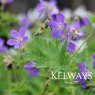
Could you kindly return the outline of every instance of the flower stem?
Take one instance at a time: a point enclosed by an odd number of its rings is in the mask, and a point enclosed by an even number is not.
[[[22,75],[21,72],[22,74],[23,63],[21,63],[20,62],[19,69],[19,82],[21,79]],[[21,57],[20,55],[21,59],[21,62],[22,62],[23,58],[21,53]]]
[[[50,78],[47,78],[44,85],[44,90],[43,95],[48,95],[48,90],[49,84],[51,80]]]
[[[51,80],[50,75],[49,75],[45,77],[45,81],[43,87],[43,95],[48,95],[48,90]],[[47,74],[50,74],[51,69],[49,67]],[[45,69],[43,70],[44,72],[44,74],[46,74]]]
[[[58,40],[56,40],[56,46],[58,54],[59,56],[59,51],[58,44]]]
[[[72,87],[72,95],[75,95],[75,89],[72,85],[73,89]]]
[[[14,77],[16,82],[18,82],[16,71],[16,66],[14,66],[13,69]]]
[[[95,31],[95,27],[93,30],[85,40],[82,44],[73,54],[71,58],[70,64],[70,66],[75,56],[79,51],[82,47],[84,45],[94,32]]]

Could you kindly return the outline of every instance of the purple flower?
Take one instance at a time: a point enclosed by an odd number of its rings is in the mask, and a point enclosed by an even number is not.
[[[33,76],[39,76],[40,73],[39,68],[38,70],[35,66],[35,64],[36,63],[32,62],[28,64],[23,65],[25,66],[23,67],[28,71],[30,76],[32,77]]]
[[[62,42],[66,40],[67,40],[67,44],[66,49],[71,53],[75,52],[76,48],[77,42],[72,40],[72,33],[68,32],[70,33],[67,33],[67,35],[62,37],[61,38],[60,42]]]
[[[73,36],[71,37],[80,36],[84,36],[84,32],[80,29],[83,27],[88,25],[89,24],[89,20],[88,17],[85,16],[85,17],[79,19],[79,21],[74,22],[76,23],[71,24],[69,28],[69,32],[71,32]]]
[[[12,63],[8,63],[10,64],[6,64],[7,69],[10,70],[13,68]]]
[[[40,0],[40,2],[37,6],[38,12],[40,13],[39,16],[40,16],[44,13],[45,9],[45,5],[43,0]]]
[[[81,83],[82,87],[83,88],[87,88],[87,86],[88,74],[89,74],[86,67],[86,64],[85,64],[81,62],[78,64],[78,67],[80,71],[80,77],[76,78],[76,81],[80,83]],[[84,76],[85,74],[85,78]]]
[[[61,39],[62,40],[64,41],[64,39],[67,40],[67,45],[66,49],[71,53],[75,52],[77,43],[75,42],[77,41],[73,41],[72,38],[72,33],[68,32],[70,33],[67,33],[66,37]]]
[[[57,5],[57,0],[51,0],[49,3],[48,10],[49,8],[49,13],[50,15],[59,13],[59,11]]]
[[[9,4],[13,2],[15,0],[0,0],[0,3]]]
[[[86,64],[85,64],[81,62],[78,64],[78,67],[81,73],[82,72],[87,72]]]
[[[87,17],[83,17],[85,18],[82,18],[78,21],[74,23],[69,26],[69,30],[67,34],[67,39],[68,41],[67,46],[67,50],[72,53],[76,50],[76,47],[77,43],[76,42],[71,39],[73,39],[79,36],[80,37],[84,36],[84,32],[80,29],[83,27],[88,25],[89,23],[89,21]]]
[[[81,74],[80,72],[79,77],[76,77],[76,81],[79,83],[81,83],[83,89],[84,87],[84,89],[87,88],[87,83],[88,77],[88,73],[84,73],[85,77],[84,77],[82,72]]]
[[[76,48],[76,42],[74,41],[70,41],[72,40],[68,41],[66,49],[71,53],[75,52]]]
[[[13,46],[14,46],[15,49],[19,49],[19,48],[23,47],[23,45],[27,42],[28,38],[28,36],[25,36],[26,29],[27,28],[23,27],[19,29],[19,32],[15,31],[17,30],[12,30],[10,34],[13,38],[13,39],[8,40],[7,43],[8,45]]]
[[[69,30],[69,31],[72,35],[72,37],[79,36],[83,36],[84,34],[84,33],[80,28],[80,23],[79,22],[75,22],[75,23],[70,25]]]
[[[75,22],[75,23],[70,25],[69,30],[67,34],[67,47],[66,47],[69,52],[71,53],[75,52],[77,43],[75,43],[77,42],[72,39],[78,36],[83,36],[85,34],[80,30],[80,26],[79,22]]]
[[[29,18],[26,16],[21,20],[21,24],[23,28],[24,27],[29,28],[30,24]]]
[[[48,22],[49,29],[50,28],[53,30],[51,34],[54,39],[58,39],[56,38],[63,36],[64,32],[66,29],[67,25],[65,21],[63,20],[65,19],[63,14],[59,13],[57,14],[52,15],[52,19]]]
[[[39,4],[38,2],[37,8],[40,15],[39,14],[40,18],[43,14],[50,14],[48,15],[52,14],[60,12],[59,11],[57,7],[56,0],[52,0],[49,2],[47,2],[43,0],[39,0],[40,2]]]
[[[78,21],[80,25],[80,27],[83,27],[89,25],[90,22],[87,16],[84,17],[79,19],[79,21]]]
[[[94,60],[93,65],[95,68],[95,54],[93,54],[93,58]]]
[[[2,39],[0,39],[0,53],[2,53],[7,51],[7,47],[5,46],[4,45],[4,40]]]

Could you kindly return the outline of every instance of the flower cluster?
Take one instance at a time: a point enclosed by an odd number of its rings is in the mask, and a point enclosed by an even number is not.
[[[88,25],[89,24],[89,20],[88,17],[84,17],[79,19],[79,20],[74,23],[70,25],[69,25],[66,23],[64,15],[61,13],[57,13],[59,14],[55,14],[51,15],[51,20],[49,20],[48,25],[48,27],[52,29],[52,33],[51,34],[54,39],[56,39],[60,37],[61,41],[62,43],[62,41],[67,40],[67,50],[71,53],[73,53],[76,49],[76,41],[74,39],[80,40],[78,39],[81,37],[83,37],[84,33],[81,29],[83,27]]]
[[[80,47],[88,40],[85,40],[83,44],[77,49],[79,40],[84,37],[85,33],[83,30],[83,28],[90,24],[90,21],[88,17],[86,16],[82,17],[78,17],[78,19],[70,22],[67,21],[63,13],[59,12],[59,10],[57,6],[57,1],[55,0],[43,1],[45,0],[39,0],[39,2],[37,6],[37,14],[39,11],[39,14],[38,18],[43,16],[43,14],[47,18],[43,26],[38,29],[38,31],[36,26],[40,26],[38,25],[43,23],[37,21],[32,25],[34,26],[30,27],[32,21],[30,20],[31,16],[28,15],[28,14],[23,17],[21,17],[20,23],[21,27],[18,31],[14,30],[14,29],[10,31],[10,35],[12,38],[7,41],[7,45],[14,47],[15,50],[11,49],[9,52],[12,50],[14,51],[13,52],[16,52],[16,54],[12,54],[10,52],[10,55],[6,56],[4,56],[4,62],[6,63],[6,67],[11,70],[12,69],[14,74],[13,78],[14,76],[15,81],[20,81],[18,82],[19,84],[22,78],[22,76],[25,71],[28,72],[28,73],[30,77],[39,76],[40,74],[40,69],[42,69],[42,72],[41,77],[43,77],[46,79],[45,86],[46,86],[45,90],[47,90],[48,85],[51,80],[49,77],[51,76],[50,73],[55,70],[60,71],[66,71],[66,72],[70,70],[74,71],[73,67],[77,65],[72,65],[73,61],[74,63],[79,63],[77,69],[79,69],[75,71],[79,71],[79,73],[75,73],[73,79],[77,81],[76,82],[81,84],[84,89],[88,87],[89,73],[88,69],[87,68],[87,64],[81,63],[86,61],[81,60],[80,64],[77,55],[76,58],[75,55],[78,53],[81,57],[81,53],[79,53]],[[8,49],[4,46],[4,42],[1,38],[0,40],[0,53],[8,51],[7,50]],[[0,0],[0,3],[4,3],[4,4],[13,2],[15,0]],[[33,39],[32,40],[27,37],[26,32],[29,28],[31,30],[28,31],[29,35],[30,38],[32,35]],[[94,60],[93,65],[95,68],[95,55],[94,53],[93,58]],[[32,33],[29,32],[32,30],[30,28],[34,28]],[[66,64],[66,66],[69,65],[67,70],[65,67]],[[28,38],[30,43],[26,44],[28,42]],[[38,32],[34,33],[36,30]],[[50,33],[50,35],[46,35],[49,33]],[[74,56],[75,58],[76,60],[74,61]],[[24,70],[21,69],[24,68]],[[44,95],[46,93],[42,94]],[[74,80],[69,80],[72,81]],[[51,34],[51,38],[50,36]],[[46,40],[45,38],[46,36]],[[37,66],[36,64],[37,62]]]

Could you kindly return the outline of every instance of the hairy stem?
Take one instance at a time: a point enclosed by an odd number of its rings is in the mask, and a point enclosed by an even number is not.
[[[47,78],[44,85],[44,90],[43,95],[48,95],[48,90],[49,84],[51,79],[49,78]]]

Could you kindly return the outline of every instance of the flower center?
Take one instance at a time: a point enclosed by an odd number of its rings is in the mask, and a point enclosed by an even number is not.
[[[63,24],[59,24],[58,29],[61,30],[65,27],[64,26]]]
[[[77,30],[72,30],[74,34],[74,35],[78,35],[77,34],[79,31],[79,29],[75,29]]]
[[[19,43],[23,41],[23,39],[21,38],[19,38],[17,39]]]

